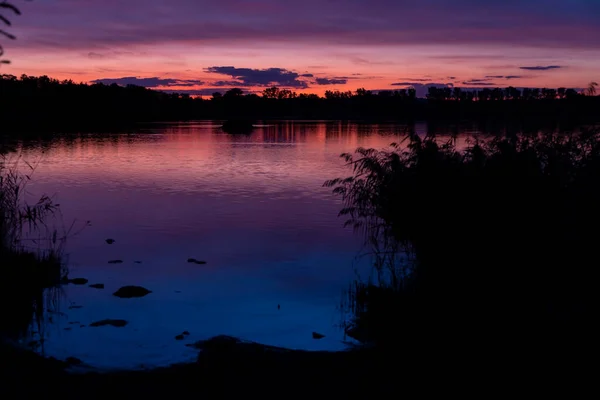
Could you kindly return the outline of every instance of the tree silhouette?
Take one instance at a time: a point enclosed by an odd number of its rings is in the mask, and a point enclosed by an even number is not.
[[[12,24],[7,14],[11,16],[17,15],[21,15],[20,10],[14,5],[6,0],[2,0],[0,3],[0,23],[4,23],[3,27],[6,26],[10,27]],[[14,35],[4,29],[0,28],[0,35],[11,40],[17,39]],[[1,44],[0,45],[0,64],[7,64],[11,62],[1,58],[4,54],[4,50]]]
[[[573,89],[526,88],[521,91],[513,87],[475,89],[431,88],[427,99],[416,98],[415,88],[396,90],[369,91],[363,88],[356,91],[326,91],[324,98],[316,94],[300,93],[276,87],[264,88],[262,95],[246,92],[240,88],[231,89],[223,93],[215,92],[210,99],[183,93],[164,92],[133,85],[75,83],[71,80],[61,81],[44,76],[18,76],[0,74],[0,119],[5,130],[43,132],[89,129],[106,130],[140,122],[185,120],[194,119],[228,119],[235,118],[258,119],[334,119],[415,121],[420,120],[438,120],[510,121],[521,123],[536,121],[561,121],[571,123],[597,123],[597,112],[600,101],[600,96],[588,96]],[[64,118],[64,110],[69,110],[70,118]]]
[[[263,90],[263,97],[266,98],[274,99],[278,98],[279,90],[277,87],[274,86]]]
[[[243,90],[238,88],[233,88],[229,90],[224,94],[225,99],[226,98],[237,98],[243,96]]]
[[[587,89],[586,90],[586,94],[589,96],[595,96],[596,94],[596,88],[598,85],[598,83],[593,81],[591,82],[590,82]]]

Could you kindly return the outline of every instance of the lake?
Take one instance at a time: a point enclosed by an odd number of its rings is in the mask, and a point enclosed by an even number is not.
[[[71,278],[88,278],[89,284],[104,283],[104,290],[74,285],[64,285],[43,329],[44,343],[44,354],[62,359],[72,355],[97,368],[145,368],[193,360],[198,353],[184,345],[222,333],[266,344],[306,350],[340,350],[348,347],[339,325],[343,317],[339,308],[343,293],[358,273],[365,278],[370,272],[369,258],[359,258],[362,241],[338,216],[342,201],[321,185],[325,180],[352,174],[339,156],[360,146],[382,148],[397,140],[407,127],[393,124],[363,125],[335,122],[280,122],[256,128],[251,135],[234,136],[223,133],[217,120],[165,125],[114,134],[66,136],[43,142],[22,144],[18,150],[26,161],[37,166],[28,187],[28,199],[36,199],[42,194],[52,195],[62,209],[59,228],[63,233],[73,224],[65,247]],[[124,285],[140,285],[153,292],[143,298],[121,299],[111,294]],[[89,327],[93,321],[118,318],[129,322],[125,327]],[[183,341],[174,338],[185,330],[191,333]],[[208,262],[204,265],[188,263],[188,257]],[[312,338],[312,331],[326,336],[318,341]],[[417,124],[417,131],[426,132],[425,124]],[[108,238],[115,239],[115,244],[106,244]],[[117,259],[124,263],[108,264]]]

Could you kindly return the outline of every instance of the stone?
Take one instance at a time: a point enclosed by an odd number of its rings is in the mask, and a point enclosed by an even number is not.
[[[128,323],[127,321],[119,319],[104,319],[106,320],[102,320],[91,323],[89,326],[92,327],[111,326],[116,327],[123,327],[127,325]]]
[[[153,292],[147,289],[140,286],[129,286],[125,286],[120,288],[115,292],[113,294],[114,296],[122,298],[133,298],[146,296],[148,294]]]
[[[91,288],[99,289],[103,289],[105,288],[104,284],[100,283],[96,283],[98,284],[92,284],[88,286]]]

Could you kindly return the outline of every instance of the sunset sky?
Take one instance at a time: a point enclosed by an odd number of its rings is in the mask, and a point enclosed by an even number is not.
[[[266,0],[258,1],[224,0],[12,0],[24,14],[14,18],[10,32],[17,36],[16,42],[1,38],[6,56],[13,64],[1,66],[0,73],[42,75],[82,82],[131,83],[158,89],[203,94],[239,87],[249,91],[259,91],[273,85],[298,91],[322,94],[327,90],[354,90],[361,87],[373,90],[404,88],[411,84],[421,93],[431,84],[478,88],[494,86],[583,88],[592,80],[600,80],[600,0]]]

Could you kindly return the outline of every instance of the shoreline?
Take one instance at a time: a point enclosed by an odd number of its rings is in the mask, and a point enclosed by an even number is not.
[[[376,371],[383,372],[383,365],[373,368],[373,362],[380,359],[380,355],[369,349],[354,349],[336,352],[291,350],[242,340],[228,336],[219,336],[194,344],[200,350],[196,362],[174,364],[168,367],[160,367],[144,370],[101,371],[84,368],[75,371],[64,361],[45,358],[32,352],[0,344],[1,358],[0,378],[7,383],[1,388],[8,391],[16,389],[30,393],[60,391],[61,395],[77,398],[90,390],[95,395],[104,394],[113,396],[129,392],[139,394],[151,394],[159,388],[190,393],[190,389],[211,392],[217,390],[226,393],[244,393],[249,389],[259,390],[263,393],[279,393],[280,389],[290,385],[302,385],[291,392],[318,393],[319,389],[334,389],[343,393],[346,389],[340,385],[340,380],[349,379],[349,383],[364,378],[364,389],[371,391],[368,384]],[[45,387],[26,386],[32,380],[43,379]],[[348,384],[348,394],[353,393],[357,389]]]
[[[482,338],[474,342],[441,338],[439,343],[424,337],[402,348],[388,349],[360,348],[339,352],[312,352],[288,350],[244,341],[226,336],[219,336],[203,342],[204,348],[194,363],[175,364],[167,367],[141,371],[89,372],[69,372],[62,361],[45,359],[34,354],[15,351],[10,358],[3,353],[1,359],[0,392],[19,395],[58,393],[63,398],[101,397],[126,398],[145,396],[205,395],[215,397],[256,393],[262,396],[282,398],[293,397],[319,398],[325,395],[339,397],[362,395],[375,396],[407,394],[414,390],[431,390],[442,393],[458,388],[483,390],[512,388],[521,390],[523,385],[538,389],[540,384],[548,384],[551,374],[563,378],[586,363],[577,348],[569,349],[558,342],[547,340],[545,344],[554,343],[558,345],[548,353],[548,347],[540,343],[530,348],[522,339],[512,343],[499,341],[493,343]]]

